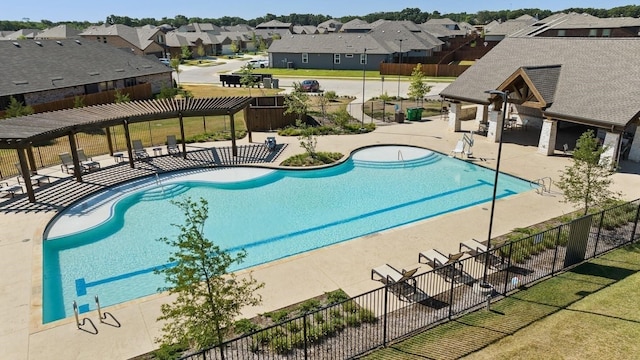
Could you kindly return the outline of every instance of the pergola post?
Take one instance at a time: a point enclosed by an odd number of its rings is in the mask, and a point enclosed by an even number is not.
[[[31,144],[30,143],[28,147],[26,147],[28,163],[30,170],[29,174],[36,173],[37,168],[33,151]]]
[[[234,157],[237,157],[237,149],[235,133],[234,114],[230,113],[229,113],[228,114],[230,118],[230,126],[232,142],[232,153]]]
[[[74,166],[74,174],[78,182],[82,182],[82,173],[77,153],[77,146],[75,141],[75,137],[73,132],[68,133],[68,139]]]
[[[111,129],[110,127],[105,127],[105,131],[108,148],[109,154],[111,156],[113,156],[114,152],[113,146],[112,142]]]
[[[249,143],[252,143],[252,125],[250,121],[250,118],[251,114],[254,114],[254,111],[250,111],[252,105],[250,104],[249,106],[244,109],[244,116],[247,129]]]
[[[30,177],[30,170],[27,165],[27,160],[25,156],[23,148],[18,148],[17,151],[19,160],[19,164],[24,181],[27,192],[28,198],[31,203],[35,202],[35,196],[32,183]]]
[[[183,160],[187,158],[186,146],[185,135],[183,117],[182,112],[180,112],[179,115],[179,120],[180,134],[182,145],[182,152]]]
[[[124,121],[123,119],[123,124],[128,156],[129,160],[129,164],[131,168],[135,168],[133,154],[131,147],[131,142],[129,130],[128,125],[128,121],[126,118]]]

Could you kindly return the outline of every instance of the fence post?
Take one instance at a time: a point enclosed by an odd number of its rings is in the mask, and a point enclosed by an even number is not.
[[[640,202],[637,207],[635,219],[634,224],[629,242],[633,242],[635,237],[636,229],[638,224],[640,213]]]
[[[594,249],[592,257],[595,257],[597,252],[597,249],[601,232],[604,216],[605,210],[601,211],[600,221],[598,226],[598,230],[595,243]]]
[[[304,346],[304,359],[307,359],[307,312],[305,312],[303,316],[303,328]]]
[[[561,234],[562,230],[562,225],[558,226],[560,227],[557,227],[558,230],[556,238],[555,246],[554,257],[552,265],[551,273],[552,277],[555,273],[555,265],[557,260],[558,250],[560,239]]]
[[[448,319],[451,320],[453,311],[453,306],[454,290],[455,280],[454,282],[455,276],[455,263],[449,265],[448,266],[452,268],[453,272],[451,272],[452,276],[451,279],[451,284],[449,300],[449,312]],[[445,271],[449,272],[449,268]]]
[[[387,320],[388,312],[388,286],[385,286],[384,291],[384,306],[383,337],[383,346],[386,347],[387,343],[387,330],[388,318]]]

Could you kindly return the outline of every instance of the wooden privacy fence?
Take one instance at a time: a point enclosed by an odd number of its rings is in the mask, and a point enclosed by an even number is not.
[[[32,105],[35,113],[39,113],[74,108],[75,102],[75,97],[71,97],[42,104]],[[143,100],[152,98],[151,85],[152,84],[146,83],[120,89],[118,90],[123,94],[128,94],[131,100]],[[107,91],[79,96],[79,97],[83,99],[83,105],[88,106],[111,103],[114,101],[114,97],[116,90]]]
[[[297,113],[285,114],[286,106],[284,106],[284,96],[269,96],[267,97],[257,97],[251,105],[245,109],[245,120],[248,131],[269,131],[295,124],[297,117]]]
[[[460,75],[470,67],[465,65],[449,65],[427,64],[421,64],[422,72],[425,76],[442,77],[456,77]],[[397,75],[410,76],[416,64],[410,64],[402,63],[404,64],[390,63],[380,63],[380,75]]]

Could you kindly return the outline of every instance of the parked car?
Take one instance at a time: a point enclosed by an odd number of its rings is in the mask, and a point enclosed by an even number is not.
[[[300,90],[304,92],[317,92],[320,90],[320,86],[318,81],[316,80],[305,80],[300,83]]]
[[[269,60],[264,60],[254,59],[248,61],[248,64],[251,64],[253,68],[264,68],[269,67]]]
[[[171,66],[171,60],[168,58],[159,58],[159,61],[164,64],[168,66]]]

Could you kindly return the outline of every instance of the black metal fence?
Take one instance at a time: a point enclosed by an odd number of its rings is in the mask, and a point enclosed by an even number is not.
[[[484,253],[476,254],[414,277],[407,282],[391,284],[378,289],[297,317],[226,342],[219,346],[185,356],[181,359],[350,359],[483,306],[488,299],[478,286],[483,277],[486,263],[488,264],[487,281],[493,284],[493,297],[507,296],[518,288],[565,270],[588,259],[637,240],[640,200],[635,200],[514,241],[497,246]]]

